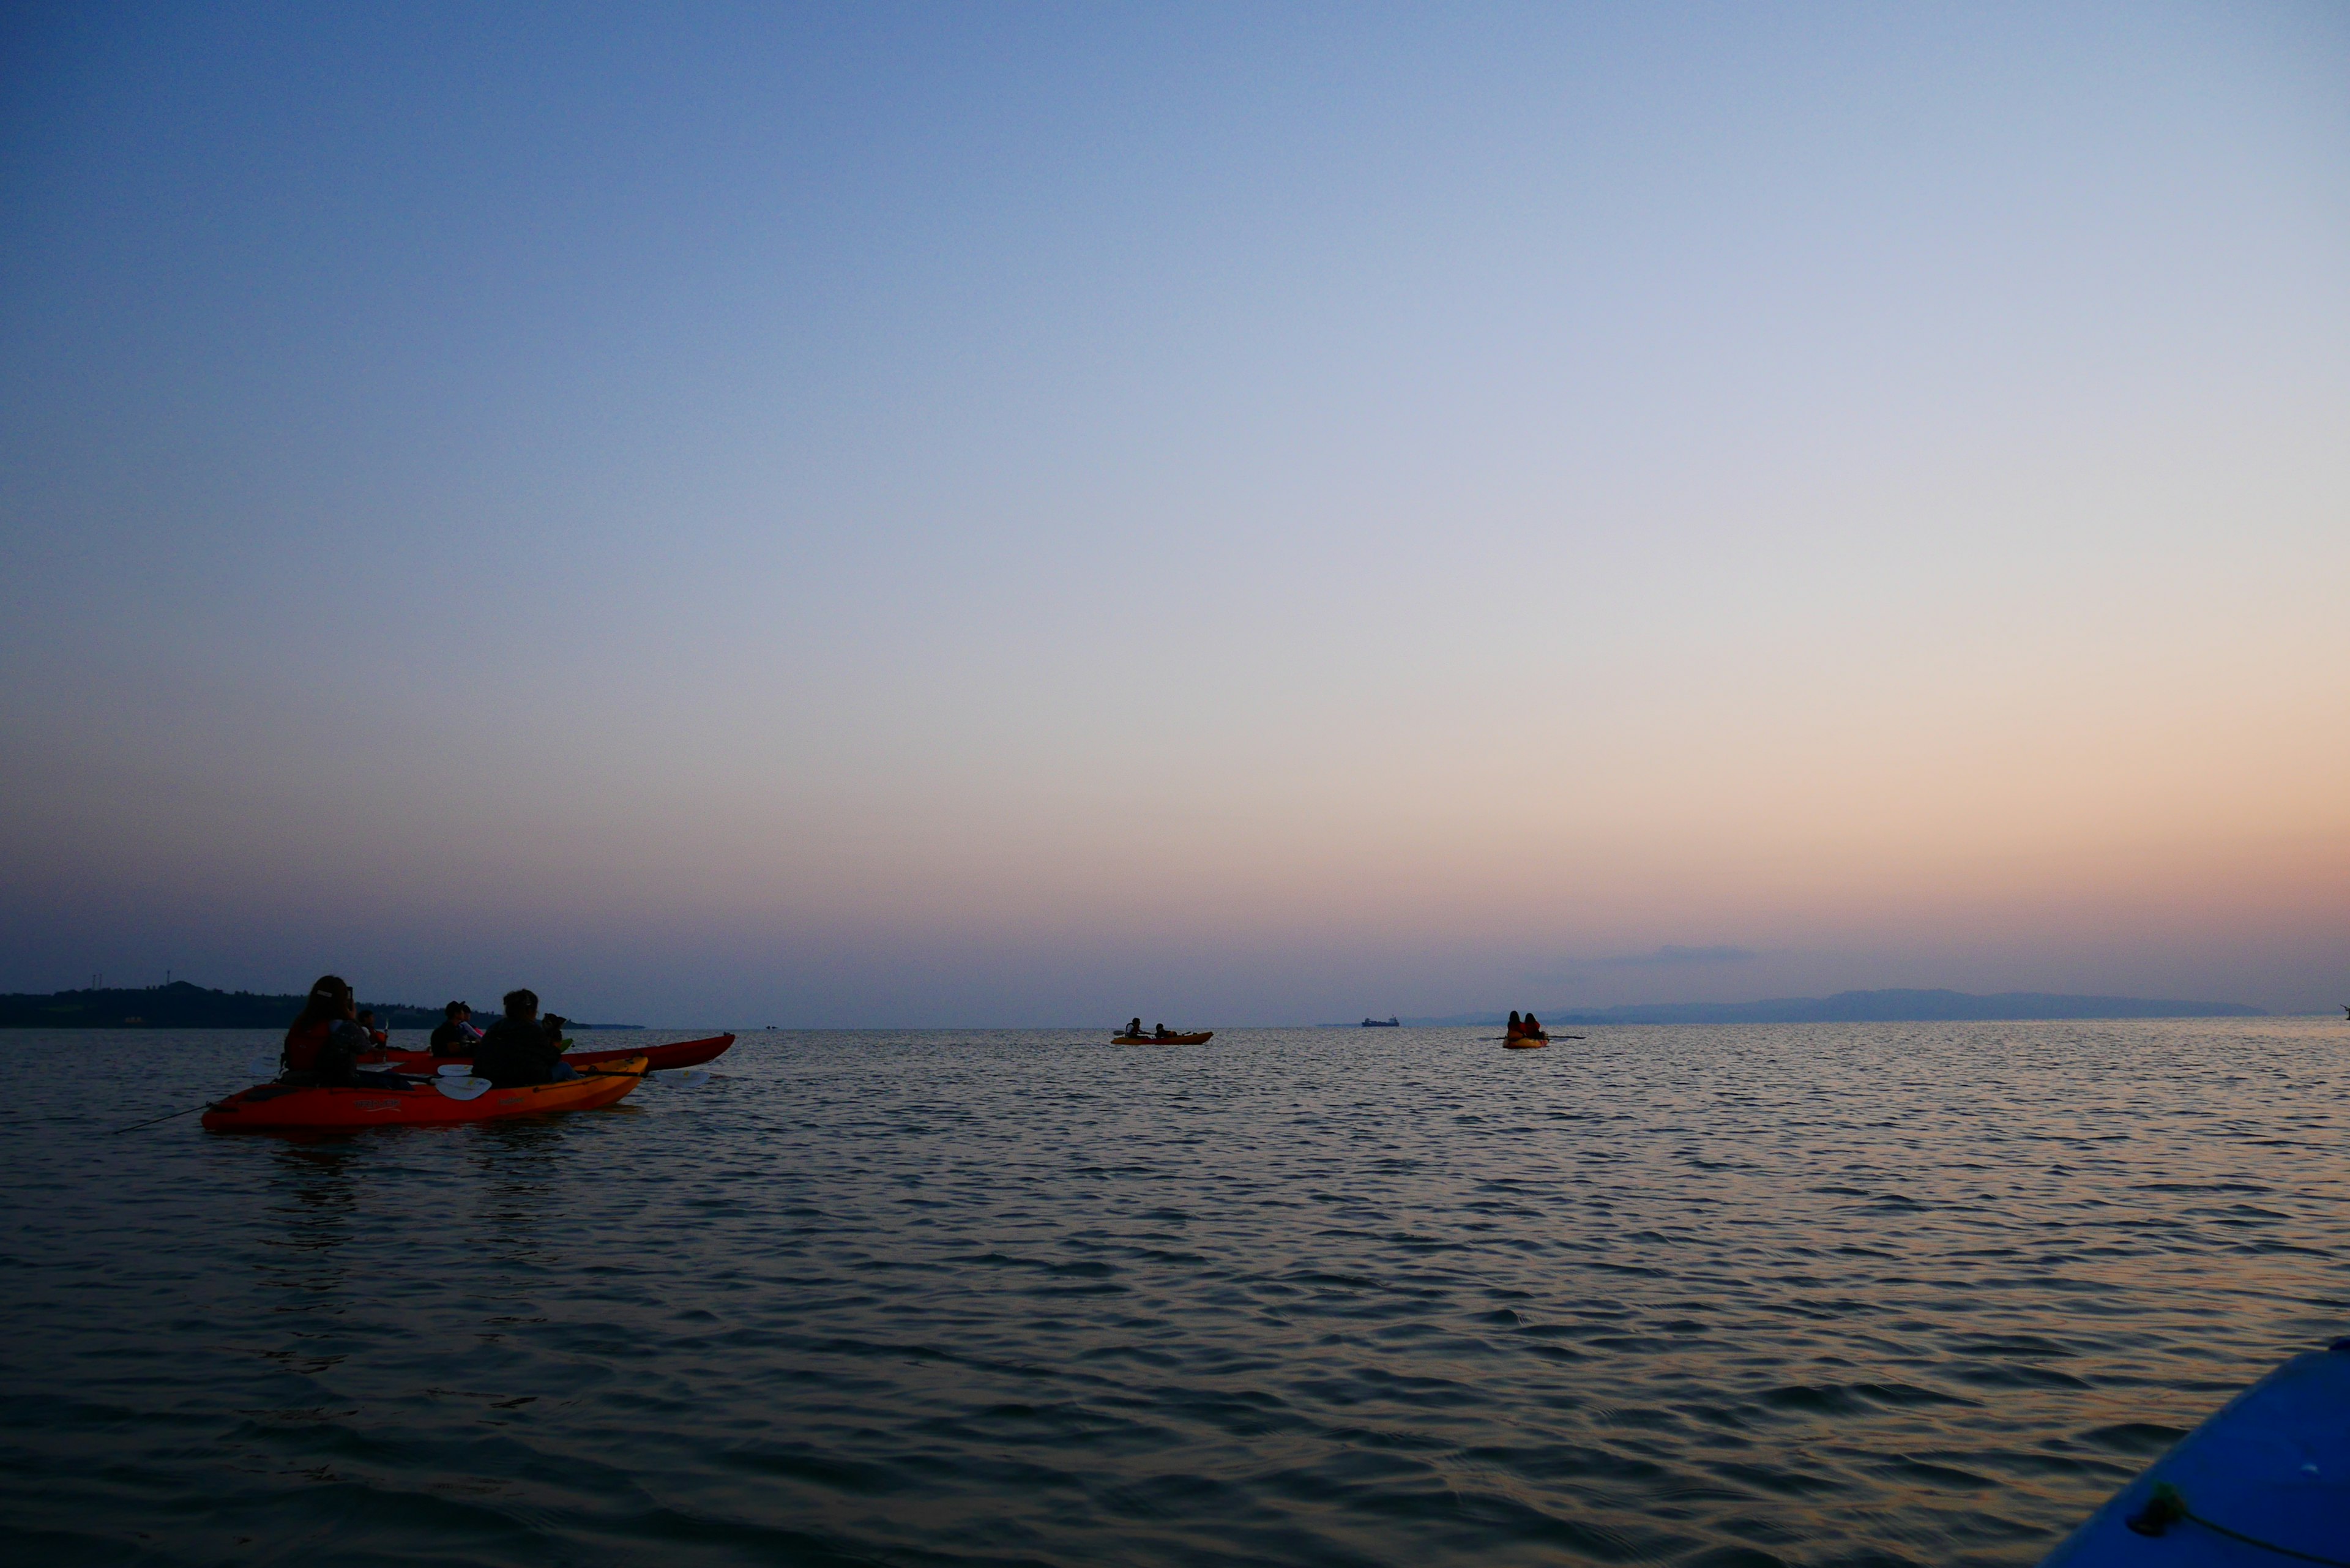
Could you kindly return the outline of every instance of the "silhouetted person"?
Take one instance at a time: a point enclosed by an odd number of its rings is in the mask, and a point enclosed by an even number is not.
[[[538,997],[528,989],[518,989],[504,996],[504,1015],[487,1030],[473,1051],[473,1075],[500,1088],[527,1086],[577,1077],[577,1074],[561,1059],[562,1043],[558,1028],[552,1035],[539,1017]]]
[[[1137,1016],[1130,1021],[1127,1033],[1129,1037],[1140,1037],[1143,1033],[1140,1018]],[[2349,1008],[2345,1012],[2350,1012]]]
[[[1520,1014],[1516,1010],[1512,1010],[1508,1015],[1507,1029],[1513,1033],[1520,1032],[1522,1028]]]
[[[359,1023],[351,986],[331,973],[317,978],[306,999],[303,1010],[286,1034],[281,1054],[280,1082],[309,1085],[406,1088],[408,1081],[395,1073],[358,1070],[355,1059],[373,1048],[374,1041]]]
[[[1529,1037],[1539,1035],[1542,1032],[1542,1026],[1539,1020],[1530,1011],[1525,1014],[1523,1026],[1524,1032]]]
[[[432,1032],[429,1049],[434,1056],[463,1057],[471,1055],[475,1044],[482,1038],[482,1032],[470,1024],[472,1011],[468,1003],[454,1000],[444,1006],[444,1021]]]

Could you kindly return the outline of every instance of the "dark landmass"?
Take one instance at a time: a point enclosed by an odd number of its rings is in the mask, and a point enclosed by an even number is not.
[[[1663,1024],[1784,1023],[1981,1021],[2051,1021],[2107,1019],[2268,1016],[2266,1010],[2241,1003],[2013,992],[1983,996],[1944,989],[1844,992],[1826,998],[1784,998],[1740,1002],[1640,1004],[1596,1010],[1560,1008],[1537,1010],[1545,1025]],[[1405,1021],[1424,1026],[1499,1024],[1506,1014],[1491,1012]]]
[[[285,1028],[299,1014],[306,998],[298,994],[270,994],[212,990],[182,981],[156,987],[88,989],[45,994],[0,993],[0,1028]],[[443,1009],[360,999],[359,1007],[372,1009],[385,1028],[430,1029],[442,1022]],[[598,1025],[568,1021],[574,1029],[642,1027],[638,1025]],[[486,1009],[477,1008],[477,1016],[494,1016],[498,1006],[494,998]]]

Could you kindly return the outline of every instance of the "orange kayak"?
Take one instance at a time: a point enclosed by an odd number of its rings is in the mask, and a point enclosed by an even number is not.
[[[1549,1044],[1549,1036],[1545,1033],[1528,1034],[1522,1032],[1513,1032],[1507,1034],[1504,1041],[1505,1049],[1532,1049],[1540,1048]]]
[[[1150,1035],[1120,1035],[1113,1037],[1113,1044],[1201,1044],[1212,1038],[1213,1031],[1185,1034]]]
[[[737,1039],[733,1033],[659,1045],[567,1053],[563,1059],[577,1069],[606,1065],[640,1055],[646,1058],[649,1071],[681,1068],[704,1064],[724,1054]],[[401,1070],[417,1069],[428,1073],[442,1064],[471,1061],[470,1054],[437,1057],[424,1051],[388,1050],[375,1053],[363,1059],[363,1064],[387,1064]]]
[[[298,1086],[270,1083],[245,1089],[207,1108],[201,1125],[213,1131],[274,1131],[470,1123],[558,1111],[593,1109],[618,1102],[639,1085],[646,1070],[643,1054],[591,1070],[578,1079],[518,1088],[489,1089],[472,1099],[452,1099],[428,1083],[407,1088]]]

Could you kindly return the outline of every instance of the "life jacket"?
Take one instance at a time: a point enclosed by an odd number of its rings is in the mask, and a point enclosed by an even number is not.
[[[500,1088],[527,1086],[552,1082],[554,1065],[561,1060],[560,1042],[548,1040],[540,1024],[506,1018],[493,1024],[473,1049],[473,1075]]]
[[[286,1067],[292,1072],[312,1073],[317,1071],[318,1053],[330,1035],[335,1020],[323,1018],[306,1023],[298,1022],[289,1028],[285,1037],[283,1051]]]
[[[327,1019],[290,1026],[283,1046],[287,1077],[334,1086],[347,1086],[351,1085],[356,1052],[352,1042],[337,1036],[345,1021]],[[353,1035],[361,1033],[353,1027]]]

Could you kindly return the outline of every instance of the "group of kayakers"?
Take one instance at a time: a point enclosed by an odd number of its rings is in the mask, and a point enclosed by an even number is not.
[[[391,1068],[362,1065],[360,1060],[388,1044],[388,1031],[375,1026],[373,1012],[358,1009],[352,986],[331,973],[313,982],[302,1011],[286,1034],[281,1054],[279,1082],[295,1085],[404,1088],[411,1081]],[[540,1014],[538,996],[525,988],[504,996],[504,1015],[485,1032],[473,1027],[469,1004],[452,1001],[429,1042],[432,1056],[472,1059],[473,1075],[502,1089],[573,1079],[578,1075],[563,1059],[565,1018]]]

